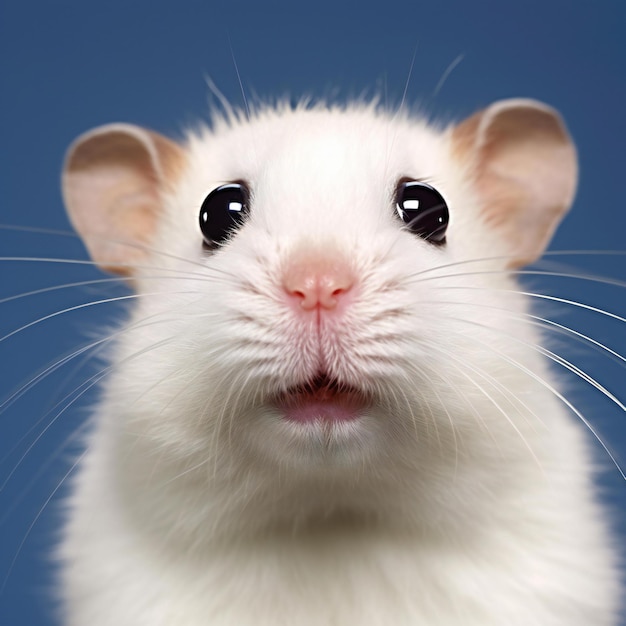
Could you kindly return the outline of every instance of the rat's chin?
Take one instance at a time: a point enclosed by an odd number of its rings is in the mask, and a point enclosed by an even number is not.
[[[267,398],[262,411],[250,415],[251,419],[242,431],[250,448],[261,452],[265,460],[270,459],[277,461],[280,467],[288,466],[317,475],[331,473],[336,480],[338,468],[350,475],[353,468],[362,470],[364,461],[380,450],[385,436],[384,420],[377,419],[380,413],[375,396],[361,389],[323,375],[312,377],[309,381],[282,390]],[[261,414],[265,419],[258,419]]]
[[[372,401],[365,393],[357,389],[337,382],[322,374],[308,383],[291,388],[273,397],[272,403],[288,422],[305,425],[317,423],[332,425],[348,424],[361,418]]]

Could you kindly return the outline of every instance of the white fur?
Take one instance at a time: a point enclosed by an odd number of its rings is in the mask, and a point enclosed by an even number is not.
[[[450,133],[402,114],[391,116],[366,105],[345,109],[266,109],[247,120],[224,120],[187,138],[187,167],[167,199],[150,263],[136,277],[140,298],[111,357],[116,367],[106,383],[73,497],[62,551],[68,626],[534,626],[615,626],[619,590],[608,535],[593,493],[591,461],[580,427],[552,390],[553,381],[534,345],[541,341],[532,327],[519,320],[527,307],[501,260],[437,267],[507,252],[484,222],[466,168],[453,157]],[[279,276],[292,249],[311,242],[343,251],[358,276],[358,293],[344,320],[326,326],[320,339],[330,372],[381,397],[363,419],[331,434],[287,423],[263,403],[267,396],[314,374],[320,349],[304,323],[284,305]],[[401,176],[427,179],[445,196],[451,212],[447,246],[439,249],[403,230],[393,213],[392,196]],[[232,180],[248,180],[253,191],[252,216],[227,246],[210,256],[202,251],[197,212],[210,190]]]

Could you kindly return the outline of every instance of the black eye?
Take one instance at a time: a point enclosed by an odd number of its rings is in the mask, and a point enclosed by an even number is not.
[[[200,226],[204,239],[205,246],[212,249],[226,241],[247,218],[249,211],[249,192],[247,187],[240,183],[231,183],[219,187],[209,193],[202,205],[199,218]]]
[[[396,208],[397,214],[411,232],[436,245],[441,245],[445,243],[445,236],[449,218],[449,214],[447,204],[439,192],[428,184],[415,181],[407,181],[399,184],[396,199]]]

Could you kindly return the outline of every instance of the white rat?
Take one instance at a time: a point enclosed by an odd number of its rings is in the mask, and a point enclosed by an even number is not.
[[[618,623],[618,575],[605,517],[595,500],[591,457],[581,424],[560,394],[545,363],[536,327],[527,322],[528,303],[516,286],[513,270],[539,257],[574,196],[577,175],[576,152],[563,123],[555,110],[532,100],[501,100],[457,125],[440,129],[404,113],[390,114],[373,105],[266,107],[246,116],[232,111],[179,143],[125,123],[101,127],[80,137],[70,148],[63,177],[64,194],[71,219],[100,267],[131,276],[138,297],[111,353],[111,365],[71,501],[61,553],[67,626],[609,626]]]

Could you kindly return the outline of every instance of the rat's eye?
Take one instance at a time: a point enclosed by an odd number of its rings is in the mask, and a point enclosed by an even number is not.
[[[199,217],[200,226],[204,239],[205,247],[212,249],[226,241],[232,234],[247,218],[249,211],[249,191],[245,184],[239,183],[231,183],[219,187],[210,192],[202,204]]]
[[[428,184],[415,181],[406,181],[400,183],[397,189],[396,200],[396,208],[397,214],[411,232],[436,245],[441,245],[445,243],[445,237],[449,216],[447,204],[439,192]]]

